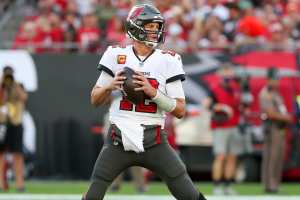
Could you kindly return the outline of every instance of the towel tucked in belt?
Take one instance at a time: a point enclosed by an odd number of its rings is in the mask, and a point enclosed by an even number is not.
[[[134,151],[138,153],[143,152],[144,152],[143,139],[144,141],[144,127],[139,124],[138,124],[135,122],[126,121],[122,122],[123,121],[118,121],[117,123],[113,123],[121,130],[122,140],[122,141],[124,148],[125,151]]]

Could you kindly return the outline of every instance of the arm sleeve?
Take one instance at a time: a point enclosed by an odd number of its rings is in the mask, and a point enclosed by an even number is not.
[[[102,87],[109,84],[113,79],[113,77],[105,71],[101,71],[101,73],[96,83],[96,86]]]
[[[183,65],[182,63],[181,56],[177,54],[173,55],[175,56],[167,55],[170,56],[169,62],[168,64],[168,68],[166,74],[167,74],[166,78],[166,82],[167,84],[178,80],[184,81],[185,79],[185,73],[183,69]]]
[[[97,67],[99,71],[104,71],[112,77],[114,77],[114,73],[113,66],[115,66],[116,58],[115,60],[112,52],[112,48],[113,47],[109,46],[102,56],[99,62],[98,67]]]
[[[183,88],[181,80],[177,80],[166,84],[166,91],[168,96],[172,98],[178,98],[185,99],[185,97]]]

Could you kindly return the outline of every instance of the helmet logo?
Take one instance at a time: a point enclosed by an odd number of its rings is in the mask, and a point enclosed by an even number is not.
[[[142,7],[138,7],[131,12],[133,13],[129,15],[129,19],[133,19],[140,15],[144,10],[144,8]]]

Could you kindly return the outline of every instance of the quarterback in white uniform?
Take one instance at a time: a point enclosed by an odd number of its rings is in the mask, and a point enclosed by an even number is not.
[[[180,55],[170,52],[166,52],[159,49],[155,49],[146,57],[142,59],[135,51],[132,45],[124,47],[117,46],[115,47],[110,46],[106,51],[102,57],[99,64],[99,69],[103,71],[98,80],[96,85],[100,87],[104,86],[109,79],[113,79],[114,75],[125,67],[129,67],[136,71],[141,72],[149,81],[152,87],[173,98],[185,98],[182,87],[181,82],[184,78],[184,72],[182,68],[182,63]],[[155,102],[150,99],[145,99],[144,103],[140,105],[134,105],[129,102],[123,103],[127,100],[123,100],[120,96],[119,101],[114,101],[114,103],[110,109],[110,120],[116,124],[118,120],[126,118],[129,120],[133,120],[138,123],[143,124],[158,124],[163,126],[164,122],[164,110],[158,106]],[[111,78],[106,79],[102,79],[102,76],[111,76]]]
[[[116,46],[111,46],[107,48],[100,61],[98,67],[101,73],[91,93],[91,103],[96,106],[105,104],[110,98],[112,92],[120,92],[124,83],[125,78],[122,74],[123,67],[128,67],[135,70],[134,81],[139,87],[134,89],[137,91],[143,91],[147,96],[142,103],[135,105],[123,96],[115,97],[110,109],[109,117],[111,124],[105,144],[101,151],[95,164],[91,179],[91,183],[87,192],[82,199],[87,200],[96,200],[103,199],[106,191],[111,182],[123,171],[130,166],[139,166],[147,168],[155,173],[165,181],[170,191],[175,198],[179,200],[205,200],[205,197],[196,189],[187,173],[185,166],[178,156],[168,143],[163,128],[165,117],[165,112],[169,112],[179,119],[185,115],[185,99],[181,81],[184,81],[184,74],[181,58],[178,54],[168,51],[163,51],[155,47],[164,42],[164,28],[165,22],[159,11],[151,5],[143,4],[132,8],[126,20],[126,29],[127,33],[133,40],[133,45],[129,45],[124,47]]]

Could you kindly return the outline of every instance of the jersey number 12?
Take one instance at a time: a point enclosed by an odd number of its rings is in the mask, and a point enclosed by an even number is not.
[[[143,102],[135,106],[135,112],[153,113],[156,113],[157,111],[157,104],[153,102],[148,102],[148,104],[146,104],[146,100],[150,100],[150,98],[145,98]],[[123,96],[123,98],[120,102],[120,110],[132,111],[133,109],[133,103],[132,103]],[[159,84],[157,80],[152,78],[148,78],[149,83],[156,89],[158,89],[158,86]]]

